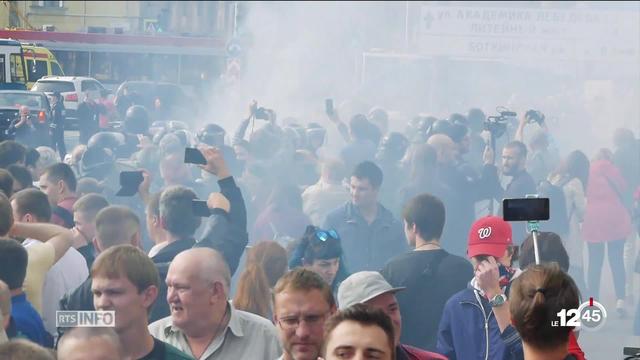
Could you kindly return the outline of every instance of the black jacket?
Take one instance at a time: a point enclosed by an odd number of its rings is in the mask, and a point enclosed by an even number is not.
[[[465,257],[468,239],[468,232],[475,219],[475,203],[480,200],[492,198],[492,192],[495,188],[495,184],[499,185],[496,169],[488,164],[483,167],[479,177],[471,176],[462,168],[452,164],[438,165],[437,176],[437,191],[435,195],[441,197],[446,209],[446,220],[441,242],[443,247],[452,254]]]

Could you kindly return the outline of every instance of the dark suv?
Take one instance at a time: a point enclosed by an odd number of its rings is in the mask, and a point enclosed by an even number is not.
[[[5,90],[0,92],[0,141],[9,139],[13,139],[13,135],[9,131],[11,123],[19,119],[19,110],[21,106],[26,106],[29,108],[31,121],[36,131],[34,142],[37,146],[51,146],[49,127],[52,115],[49,100],[45,93],[36,91],[16,90]]]

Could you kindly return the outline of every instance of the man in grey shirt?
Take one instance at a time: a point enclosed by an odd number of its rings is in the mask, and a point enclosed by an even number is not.
[[[282,354],[276,330],[271,322],[256,315],[234,309],[228,301],[230,281],[230,271],[222,256],[217,251],[207,248],[197,248],[184,251],[177,255],[171,263],[166,278],[167,288],[167,300],[170,306],[171,316],[159,320],[148,326],[153,337],[172,345],[199,360],[238,359],[258,359],[273,360]]]

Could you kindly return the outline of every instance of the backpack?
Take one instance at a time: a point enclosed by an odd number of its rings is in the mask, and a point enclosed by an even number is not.
[[[545,225],[546,229],[544,230],[553,232],[561,236],[566,236],[570,230],[570,219],[567,213],[566,199],[563,189],[564,185],[570,180],[561,181],[557,186],[546,180],[544,180],[539,183],[537,189],[539,197],[549,198],[550,204],[550,218]]]

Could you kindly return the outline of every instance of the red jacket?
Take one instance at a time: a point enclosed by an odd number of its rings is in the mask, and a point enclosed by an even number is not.
[[[574,332],[572,331],[571,330],[569,337],[568,350],[570,354],[574,356],[577,360],[585,360],[585,355],[583,351],[581,349],[577,341],[577,339]]]
[[[412,360],[447,360],[447,357],[444,356],[437,353],[427,351],[407,345],[402,344],[398,346],[400,346],[405,352],[408,358]]]
[[[622,202],[618,194],[612,185],[616,187],[621,194],[626,194],[627,185],[618,168],[611,162],[607,160],[598,160],[591,162],[589,178],[586,194],[587,202],[582,230],[583,237],[586,242],[596,243],[626,239],[632,231],[630,214]]]

